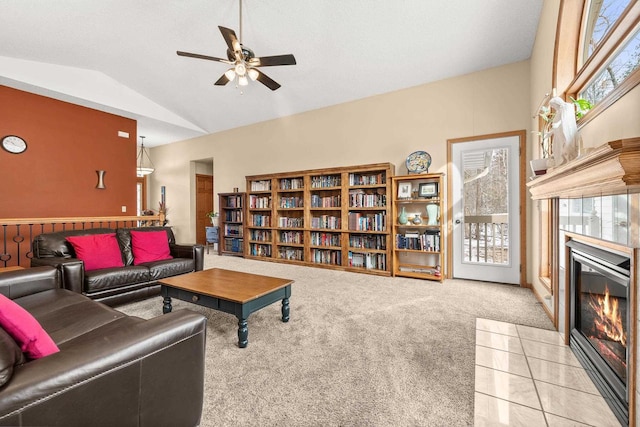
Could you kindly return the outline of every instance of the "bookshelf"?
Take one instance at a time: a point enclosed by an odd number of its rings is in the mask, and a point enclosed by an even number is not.
[[[393,255],[393,275],[423,279],[442,281],[444,277],[444,242],[444,229],[441,214],[443,210],[443,174],[437,173],[402,176],[393,177],[392,193],[393,197],[392,223]],[[406,218],[401,217],[402,212]]]
[[[244,225],[246,202],[246,193],[242,192],[236,192],[234,193],[219,193],[219,202],[220,216],[219,220],[220,232],[220,237],[218,247],[218,255],[244,256]]]
[[[247,221],[245,225],[245,257],[249,258],[382,275],[391,275],[391,247],[389,218],[391,214],[391,207],[387,197],[391,192],[391,178],[394,173],[394,166],[389,163],[374,164],[261,175],[247,176]]]

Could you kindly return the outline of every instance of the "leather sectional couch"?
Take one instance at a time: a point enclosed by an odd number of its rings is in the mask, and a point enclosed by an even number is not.
[[[61,288],[58,271],[50,266],[0,273],[0,293],[19,305],[35,318],[60,350],[43,358],[28,361],[6,329],[0,329],[0,426],[117,426],[121,427],[196,426],[200,421],[203,400],[206,317],[188,310],[179,310],[147,320],[126,315],[80,294]]]
[[[103,228],[62,231],[38,235],[33,241],[31,267],[47,265],[55,267],[59,270],[63,287],[82,294],[90,298],[112,306],[133,300],[159,294],[161,286],[156,282],[160,279],[203,269],[204,249],[202,245],[177,245],[171,227],[139,227],[137,228]],[[104,234],[115,233],[117,238],[124,266],[112,268],[105,268],[87,271],[83,262],[78,259],[72,245],[65,239],[68,237]],[[151,262],[134,266],[131,231],[166,231],[172,259]]]

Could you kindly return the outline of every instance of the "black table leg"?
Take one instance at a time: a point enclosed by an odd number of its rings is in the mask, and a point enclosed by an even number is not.
[[[246,318],[240,318],[239,316],[238,321],[238,343],[240,348],[244,348],[247,346],[248,342],[248,323]]]
[[[171,297],[167,296],[165,296],[163,300],[163,315],[172,311],[172,301]]]
[[[290,317],[290,311],[289,298],[284,298],[282,301],[282,309],[281,307],[282,315],[282,321],[284,322],[288,322]]]

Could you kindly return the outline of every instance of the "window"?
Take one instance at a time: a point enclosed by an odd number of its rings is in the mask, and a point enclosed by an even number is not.
[[[640,2],[629,0],[588,0],[583,2],[575,1],[563,1],[561,5],[556,54],[556,82],[559,94],[563,92],[569,97],[586,99],[595,106],[584,118],[578,126],[591,120],[611,105],[640,82]]]

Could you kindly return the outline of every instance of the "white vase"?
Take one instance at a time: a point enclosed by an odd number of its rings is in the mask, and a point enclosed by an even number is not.
[[[426,207],[426,211],[428,216],[428,220],[427,225],[430,226],[434,226],[438,225],[439,209],[439,205],[437,204],[427,204]]]

